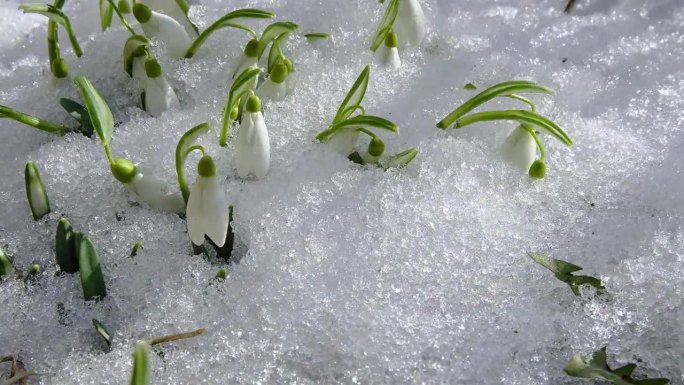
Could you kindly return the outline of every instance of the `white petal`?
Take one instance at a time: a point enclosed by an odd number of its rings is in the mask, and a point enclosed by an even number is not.
[[[385,68],[394,69],[401,67],[401,61],[397,47],[388,47],[383,45],[381,52],[381,63]]]
[[[216,176],[211,178],[203,178],[206,182],[203,192],[202,205],[204,228],[206,235],[219,247],[224,246],[229,223],[229,206],[227,198],[218,181]]]
[[[204,235],[206,234],[205,223],[203,216],[203,210],[204,182],[204,178],[198,176],[197,180],[194,185],[189,196],[186,211],[186,216],[188,232],[190,238],[193,243],[197,245],[202,245],[204,242]]]
[[[237,64],[232,72],[232,77],[234,78],[238,76],[247,69],[253,67],[257,67],[257,57],[252,57],[246,56],[243,52]]]
[[[264,82],[257,90],[257,95],[261,98],[267,100],[278,101],[284,99],[287,94],[287,80],[279,84],[272,81],[268,77]]]
[[[419,45],[423,40],[426,34],[426,18],[418,0],[400,0],[399,5],[398,14],[393,26],[394,31],[397,35],[401,47],[408,45]]]
[[[142,167],[138,167],[138,173],[132,182],[125,184],[126,188],[134,194],[142,202],[157,210],[172,213],[180,213],[184,211],[185,202],[179,193],[171,193],[167,191],[168,187],[167,184],[156,178],[153,174]]]
[[[183,58],[187,50],[192,43],[190,38],[184,28],[173,18],[164,14],[152,11],[152,16],[148,22],[141,24],[145,35],[149,38],[157,37],[164,42],[170,55],[175,58]]]
[[[145,67],[145,56],[140,56],[142,57],[137,57],[133,58],[132,73],[132,77],[136,82],[143,83],[147,77]]]
[[[148,6],[154,11],[157,11],[165,14],[171,17],[177,21],[183,26],[187,34],[194,39],[198,34],[192,26],[190,21],[176,1],[162,0],[139,0],[139,2]]]
[[[345,156],[352,154],[355,150],[358,140],[359,136],[359,132],[355,130],[347,130],[345,131],[333,136],[327,143],[337,152]]]
[[[505,159],[525,173],[528,172],[535,159],[537,146],[531,134],[522,127],[518,126],[510,134],[502,146],[502,153]]]
[[[270,145],[268,131],[261,112],[255,113],[247,113],[243,116],[243,120],[238,133],[238,141],[236,146],[235,159],[237,171],[240,177],[245,177],[252,173],[258,178],[264,178],[268,172],[270,165]]]
[[[179,101],[173,89],[163,75],[156,78],[147,78],[145,82],[145,106],[147,111],[153,116],[157,117],[170,108],[179,108]]]

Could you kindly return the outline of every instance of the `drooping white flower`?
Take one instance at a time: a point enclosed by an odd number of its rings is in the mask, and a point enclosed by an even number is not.
[[[342,155],[347,156],[355,152],[360,133],[354,129],[348,129],[331,137],[328,143],[334,150]]]
[[[531,134],[524,128],[522,126],[518,126],[511,132],[503,144],[501,150],[505,159],[525,173],[529,171],[531,166],[535,161],[537,145]]]
[[[257,67],[258,63],[257,57],[258,47],[258,41],[255,39],[251,39],[247,44],[239,60],[233,68],[232,75],[232,79],[239,75],[247,69],[253,67]]]
[[[287,89],[288,67],[283,63],[279,63],[274,66],[269,77],[264,82],[257,91],[257,94],[263,99],[276,101],[284,99],[287,95]]]
[[[140,23],[147,38],[157,38],[164,42],[170,55],[175,58],[183,58],[192,43],[191,39],[181,24],[173,18],[164,14],[153,11],[147,6],[141,3],[136,3],[133,8],[133,12],[135,17]]]
[[[31,161],[27,161],[25,168],[25,187],[29,204],[34,220],[38,220],[50,212],[50,206],[46,191],[35,163]]]
[[[189,195],[186,211],[188,233],[192,242],[197,245],[203,245],[205,234],[219,247],[224,246],[229,224],[229,203],[216,174],[216,166],[210,156],[204,155],[198,163],[198,177]]]
[[[136,82],[143,83],[147,78],[145,67],[145,63],[146,59],[145,56],[140,56],[132,58],[132,72],[131,76]]]
[[[180,104],[175,92],[161,72],[161,68],[155,59],[148,59],[145,64],[145,68],[147,77],[144,84],[145,96],[145,110],[153,116],[157,117],[170,108],[178,108]]]
[[[264,178],[269,171],[270,163],[270,145],[268,131],[261,110],[261,103],[258,97],[252,95],[247,102],[246,107],[239,130],[235,153],[235,161],[238,174],[241,177],[245,177],[250,174],[254,175],[258,178]]]
[[[382,50],[381,48],[380,55],[381,55],[380,60],[382,64],[385,68],[391,69],[395,69],[401,67],[401,60],[399,56],[399,52],[397,47],[398,43],[398,39],[397,34],[391,31],[387,34]]]
[[[196,30],[182,8],[179,6],[177,1],[163,0],[138,0],[139,2],[148,6],[154,11],[160,12],[169,16],[176,20],[180,24],[183,26],[187,34],[192,38],[196,38],[198,34]]]
[[[397,33],[400,47],[404,47],[408,45],[412,45],[417,46],[422,42],[426,34],[426,18],[421,6],[417,0],[399,0],[399,6],[397,16],[393,24],[393,30]]]
[[[135,165],[128,159],[118,158],[113,160],[111,167],[112,173],[117,180],[121,182],[128,191],[134,195],[139,202],[145,203],[151,207],[158,210],[171,213],[181,213],[184,209],[184,200],[180,194],[168,191],[168,186],[154,176],[153,170],[147,167]]]

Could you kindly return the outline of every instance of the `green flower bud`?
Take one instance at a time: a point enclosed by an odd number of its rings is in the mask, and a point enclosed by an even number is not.
[[[127,0],[119,0],[117,8],[123,14],[129,14],[131,11],[130,6]]]
[[[285,58],[283,61],[287,68],[289,73],[295,72],[294,71],[294,67],[292,62],[289,58]]]
[[[8,274],[12,269],[12,264],[11,260],[7,254],[5,252],[1,246],[0,248],[0,277],[2,277]]]
[[[536,160],[532,165],[529,170],[529,175],[534,178],[538,179],[542,179],[545,177],[546,171],[546,165],[543,161],[539,160]]]
[[[160,65],[156,59],[152,58],[148,58],[145,63],[145,67],[146,73],[149,78],[156,78],[160,76],[161,76],[162,72],[161,66]]]
[[[201,176],[206,178],[213,177],[217,174],[216,166],[212,158],[208,155],[204,155],[198,163],[198,174]]]
[[[230,119],[233,121],[235,121],[238,119],[239,113],[239,109],[236,105],[232,110],[230,115]]]
[[[34,220],[38,220],[51,211],[48,198],[45,187],[43,183],[35,163],[31,161],[27,161],[25,168],[25,184],[28,201]]]
[[[58,78],[65,78],[68,74],[68,66],[66,61],[62,58],[56,58],[52,63],[52,71],[55,77]]]
[[[252,95],[248,100],[246,106],[247,111],[251,113],[261,112],[261,102],[259,98],[255,95]]]
[[[385,146],[383,141],[376,137],[371,140],[368,147],[368,153],[372,156],[376,157],[381,156],[384,152]]]
[[[145,23],[148,22],[152,15],[152,10],[147,6],[138,2],[133,7],[133,14],[137,21],[141,23]]]
[[[280,63],[275,66],[272,70],[270,76],[271,81],[272,81],[277,84],[281,84],[282,83],[286,80],[289,73],[288,69],[286,65],[282,63]]]
[[[386,36],[385,41],[385,43],[384,41],[386,47],[393,48],[398,46],[398,38],[396,34],[392,31],[390,31]]]
[[[137,168],[130,160],[122,158],[116,158],[111,165],[111,171],[113,175],[116,179],[122,183],[126,184],[132,182],[135,177],[137,173]]]
[[[259,43],[256,39],[251,39],[246,45],[244,50],[244,54],[248,57],[255,57],[257,56]]]

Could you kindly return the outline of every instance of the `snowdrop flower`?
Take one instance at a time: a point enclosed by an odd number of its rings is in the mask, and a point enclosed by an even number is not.
[[[46,191],[35,163],[31,161],[27,161],[25,168],[25,187],[29,204],[34,220],[38,220],[50,212],[50,206]]]
[[[195,28],[188,18],[186,14],[180,6],[179,6],[177,1],[161,0],[137,0],[141,3],[146,5],[155,11],[160,12],[171,17],[183,26],[187,34],[192,38],[196,38],[198,34]]]
[[[545,175],[546,171],[546,165],[544,162],[544,156],[543,151],[539,160],[535,160],[538,143],[528,129],[520,125],[513,130],[504,143],[502,147],[502,151],[504,158],[520,169],[521,171],[526,172],[531,176],[538,179],[542,179]]]
[[[384,46],[380,54],[381,56],[381,62],[384,67],[390,69],[395,69],[401,67],[401,62],[398,51],[397,47],[398,43],[398,38],[396,34],[391,30],[387,35],[385,39]]]
[[[216,167],[210,155],[203,155],[198,164],[198,174],[197,179],[190,193],[186,210],[188,233],[191,240],[195,245],[203,245],[205,234],[219,247],[224,246],[229,224],[229,206],[227,198],[220,185],[219,180],[216,175]]]
[[[334,150],[342,155],[347,156],[355,152],[356,146],[360,135],[359,131],[354,129],[350,129],[339,133],[331,137],[328,143]]]
[[[426,18],[421,6],[417,0],[399,0],[399,6],[397,16],[392,27],[398,36],[400,46],[404,47],[408,45],[419,45],[423,40],[426,34]]]
[[[144,84],[145,96],[145,109],[153,116],[157,117],[170,108],[178,108],[180,104],[174,91],[166,79],[162,74],[161,67],[155,59],[148,59],[145,63],[145,69],[147,77]]]
[[[257,94],[263,99],[276,101],[284,99],[287,94],[287,86],[288,70],[287,65],[281,62],[281,63],[275,65],[270,75],[258,89]]]
[[[258,51],[258,47],[259,43],[256,39],[252,39],[246,45],[241,57],[238,62],[235,66],[232,75],[232,79],[239,75],[247,69],[253,67],[257,67],[258,63],[257,55]]]
[[[120,181],[128,191],[134,195],[140,202],[144,202],[154,209],[171,213],[179,213],[183,212],[185,203],[181,195],[177,193],[171,193],[167,191],[167,185],[155,177],[151,169],[134,165],[131,161],[121,158],[116,158],[111,165],[111,170],[116,179]]]
[[[257,96],[253,95],[248,100],[246,106],[246,112],[243,116],[238,135],[238,140],[235,152],[235,159],[238,175],[241,177],[245,177],[250,174],[254,174],[257,178],[264,178],[269,170],[270,162],[270,146],[268,133],[261,110],[261,102]]]
[[[183,27],[173,18],[164,14],[153,11],[147,6],[141,3],[136,3],[133,8],[133,12],[135,17],[140,23],[146,36],[149,38],[157,37],[164,42],[170,55],[175,58],[183,58],[187,50],[191,44],[191,39]]]

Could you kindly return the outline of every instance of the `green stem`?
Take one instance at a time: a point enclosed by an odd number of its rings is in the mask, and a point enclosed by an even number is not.
[[[356,131],[365,133],[366,134],[372,138],[374,139],[378,139],[377,135],[376,135],[371,131],[365,128],[358,128]]]
[[[203,31],[199,35],[192,43],[185,54],[185,58],[192,58],[197,51],[214,32],[222,28],[231,27],[241,29],[246,31],[250,33],[254,39],[258,38],[256,32],[249,28],[243,25],[235,23],[225,22],[221,23],[219,18],[219,20]]]
[[[0,118],[5,117],[49,133],[59,135],[64,135],[68,132],[67,128],[61,125],[47,121],[12,109],[8,107],[0,105]]]
[[[227,144],[228,129],[232,121],[230,115],[232,112],[235,103],[231,103],[231,98],[230,97],[224,109],[222,120],[222,124],[219,141],[219,145],[224,148]],[[241,100],[247,93],[251,96],[255,95],[254,91],[250,88],[240,93],[237,98],[232,99],[238,102],[238,105],[242,105]]]
[[[540,159],[543,163],[544,162],[545,158],[545,150],[543,145],[541,141],[533,128],[526,124],[521,124],[521,128],[522,127],[527,131],[528,131],[535,141],[540,152]]]
[[[178,183],[183,197],[187,205],[188,197],[189,199],[190,190],[187,184],[184,173],[184,162],[176,160],[176,170]],[[207,155],[204,147],[200,145],[194,145],[186,148],[184,155],[186,156],[190,153],[196,150],[201,151],[203,155]]]
[[[536,112],[536,105],[528,98],[516,94],[512,94],[510,95],[506,95],[507,98],[514,99],[522,102],[530,106],[531,112]]]
[[[111,165],[115,164],[114,163],[114,161],[109,144],[106,144],[102,147],[104,147],[105,153],[110,164]]]
[[[489,111],[470,114],[455,121],[455,128],[461,128],[475,123],[488,121],[507,120],[517,121],[522,124],[527,124],[533,127],[537,127],[545,131],[569,147],[573,144],[572,140],[563,129],[549,119],[535,113],[522,110],[502,110],[498,111]]]
[[[128,23],[118,9],[118,7],[114,4],[113,0],[106,0],[108,1],[119,18],[122,24],[132,35],[137,35],[137,34]],[[135,4],[135,1],[132,3]]]

